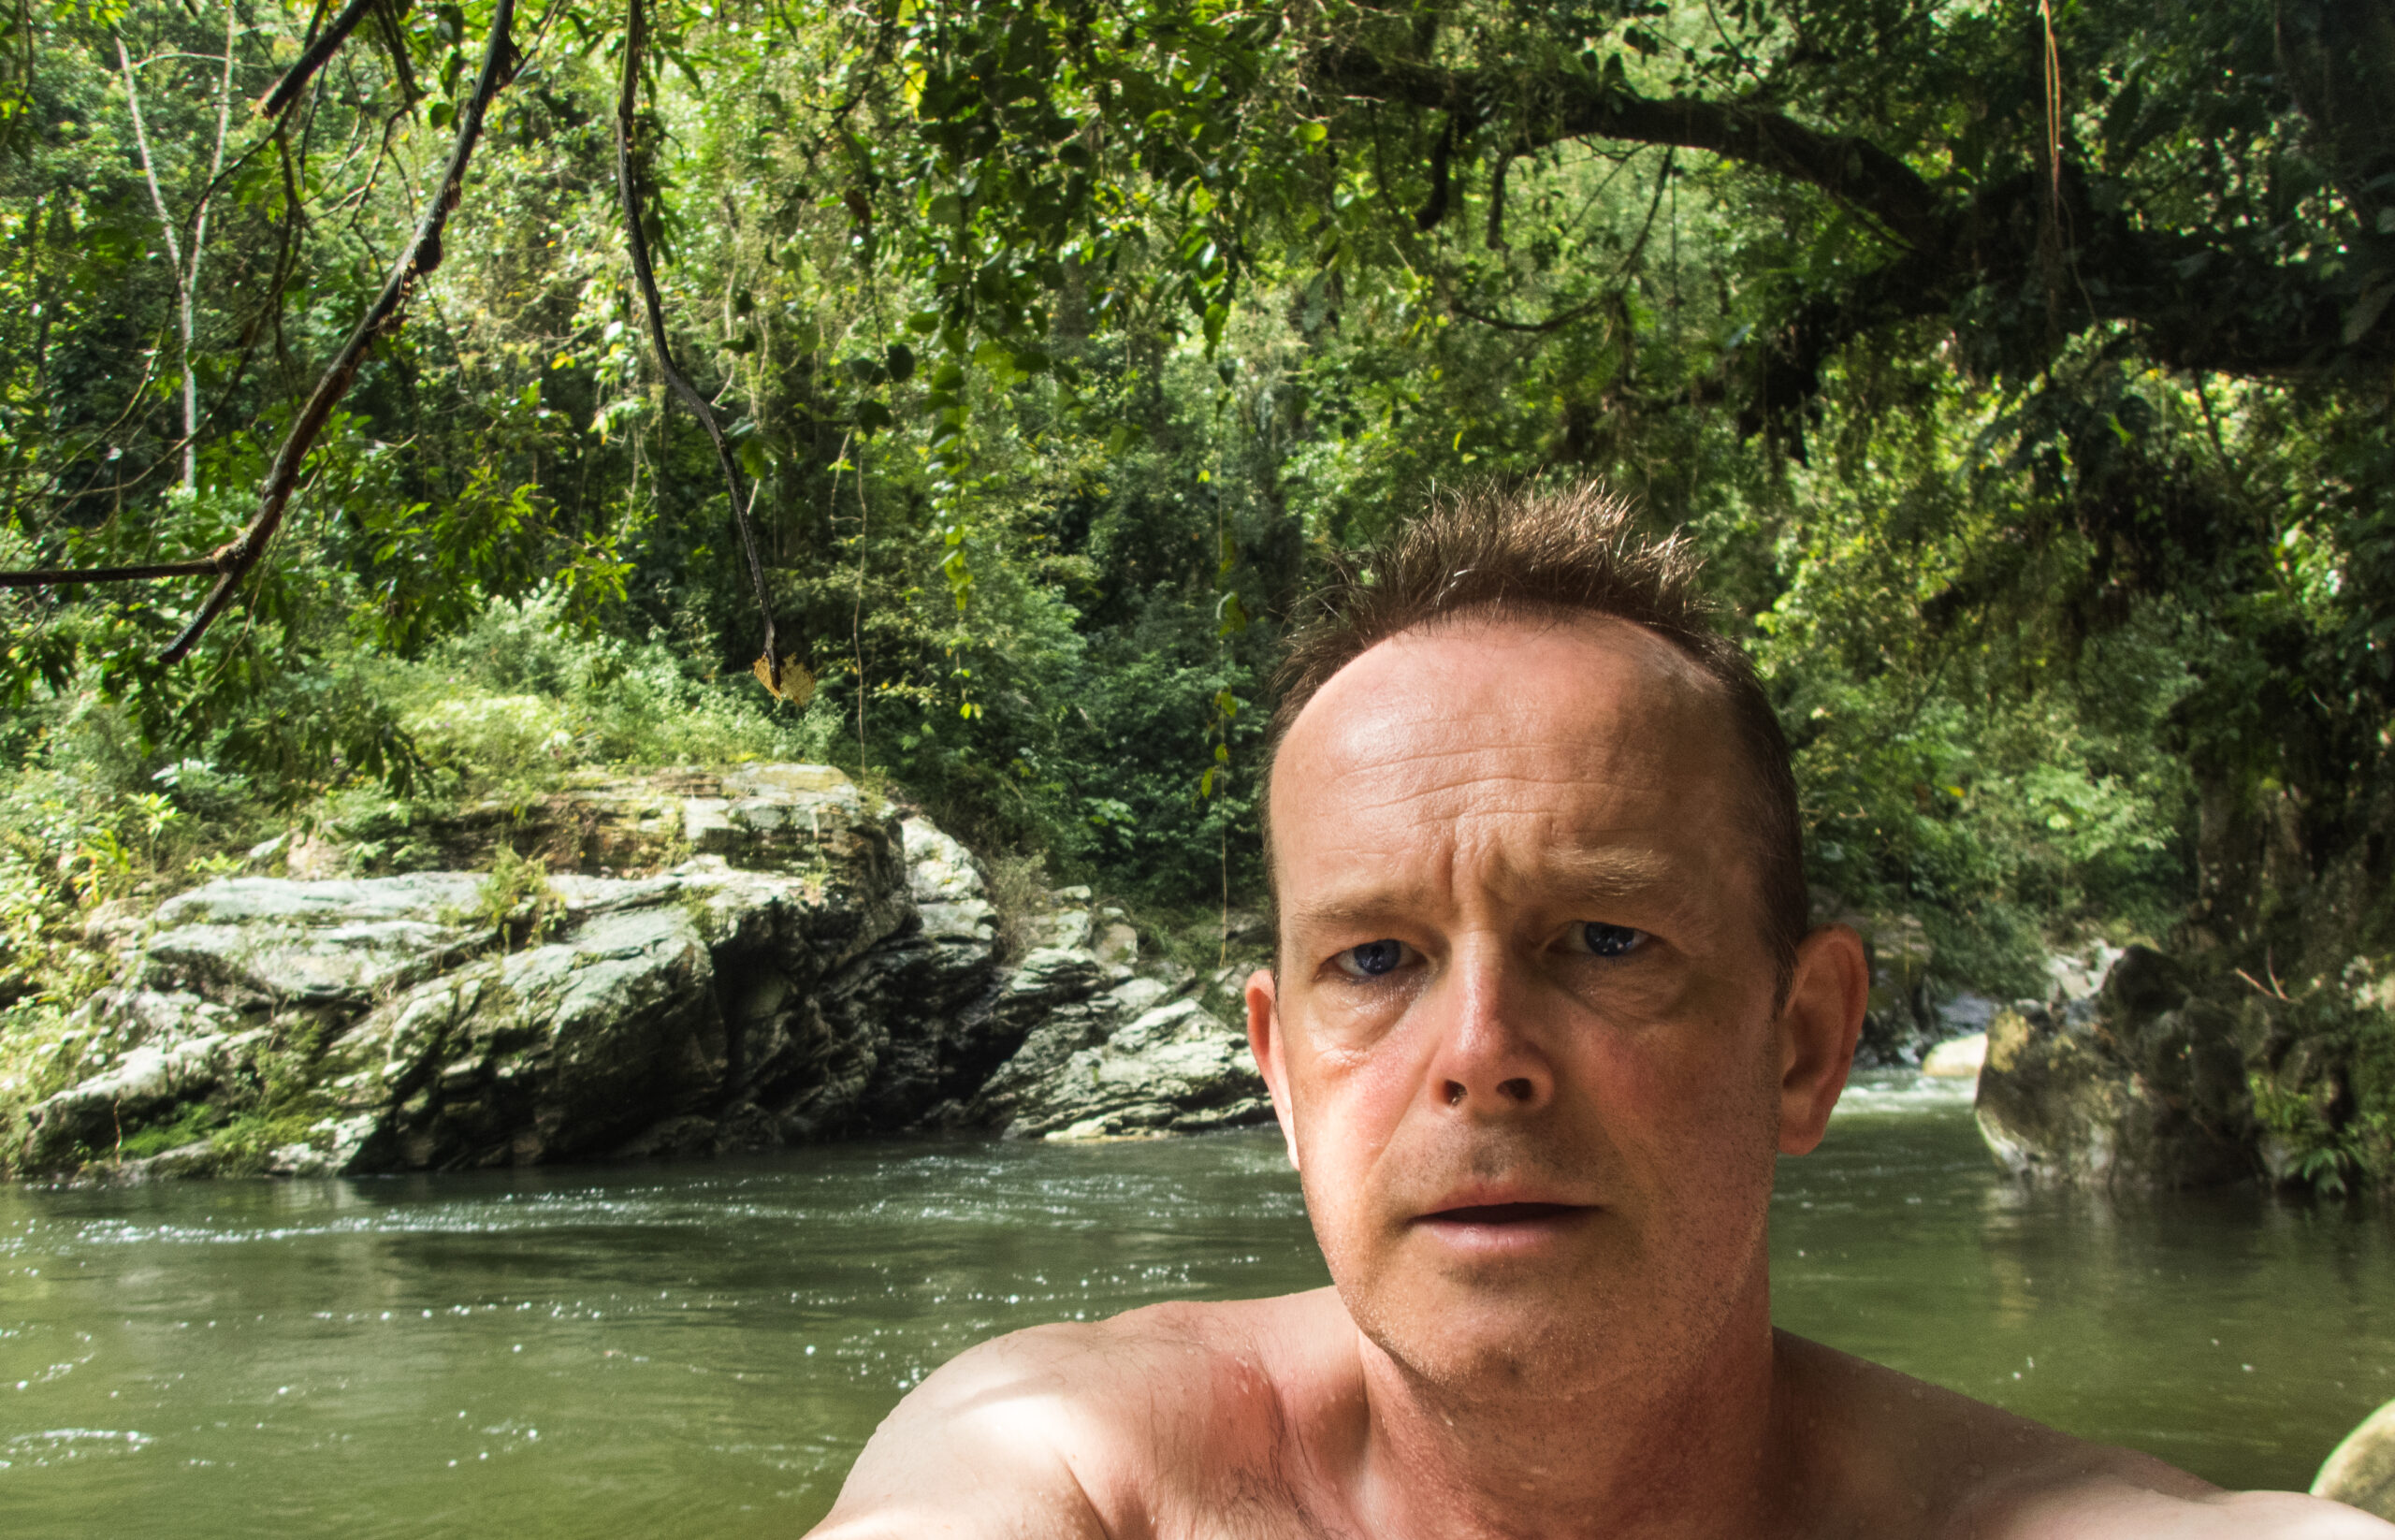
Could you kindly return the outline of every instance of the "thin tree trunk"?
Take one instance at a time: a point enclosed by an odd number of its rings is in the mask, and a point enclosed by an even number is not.
[[[181,317],[183,361],[183,484],[187,491],[196,491],[196,461],[197,421],[196,373],[193,366],[194,310],[212,198],[223,167],[228,134],[237,19],[233,0],[226,0],[223,69],[220,84],[217,120],[209,174],[196,213],[187,270],[182,286],[183,305]]]
[[[186,378],[184,435],[186,487],[192,475],[190,410],[195,394],[188,388],[190,369],[191,305],[184,281],[183,258],[174,222],[165,201],[146,132],[136,73],[121,34],[114,38],[138,152],[161,229],[176,295],[183,366]]]
[[[177,237],[177,225],[166,203],[146,131],[135,68],[120,34],[115,39],[136,143],[170,264],[177,301],[181,389],[182,487],[188,492],[196,490],[197,400],[194,358],[196,296],[210,204],[222,168],[228,132],[237,15],[231,0],[227,0],[223,67],[218,104],[218,117],[209,173],[196,212],[188,260]]]

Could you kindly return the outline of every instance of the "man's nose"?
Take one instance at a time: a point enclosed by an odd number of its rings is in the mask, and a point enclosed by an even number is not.
[[[1439,1037],[1430,1066],[1430,1089],[1446,1107],[1468,1115],[1487,1116],[1541,1110],[1553,1099],[1556,1075],[1531,1019],[1534,993],[1505,948],[1493,944],[1460,946],[1452,957],[1436,1011]]]

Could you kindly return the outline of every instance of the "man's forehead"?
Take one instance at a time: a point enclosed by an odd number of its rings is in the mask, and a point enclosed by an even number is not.
[[[1418,795],[1427,784],[1449,780],[1503,803],[1521,798],[1552,806],[1571,796],[1562,780],[1668,773],[1675,760],[1721,761],[1730,733],[1722,687],[1668,642],[1641,627],[1600,616],[1538,622],[1467,616],[1386,639],[1335,673],[1297,716],[1275,756],[1271,793],[1277,839],[1292,834],[1287,819],[1302,819],[1326,793],[1342,815],[1369,812],[1377,803]]]

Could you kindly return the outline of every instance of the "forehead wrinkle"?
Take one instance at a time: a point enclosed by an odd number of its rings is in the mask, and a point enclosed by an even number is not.
[[[1591,788],[1603,781],[1610,796],[1652,792],[1669,781],[1662,757],[1641,746],[1664,733],[1643,734],[1634,729],[1661,729],[1656,713],[1637,713],[1607,733],[1591,734],[1587,723],[1560,724],[1533,737],[1473,730],[1474,716],[1543,723],[1541,712],[1526,709],[1502,713],[1396,718],[1375,714],[1289,756],[1273,782],[1276,801],[1302,779],[1316,782],[1295,799],[1317,818],[1386,809],[1411,801],[1514,786],[1545,794],[1565,787]]]
[[[1312,814],[1318,824],[1344,815],[1363,815],[1430,804],[1412,822],[1449,826],[1517,815],[1526,810],[1546,815],[1555,822],[1571,822],[1572,808],[1556,801],[1551,793],[1557,789],[1583,785],[1584,777],[1565,775],[1493,774],[1466,777],[1432,787],[1373,788],[1366,792],[1338,796],[1330,806],[1299,805],[1298,811]],[[1361,831],[1340,828],[1322,836],[1343,849],[1353,849]],[[1441,810],[1438,805],[1460,796],[1472,796],[1474,805],[1451,811]],[[1285,835],[1284,847],[1294,842]]]

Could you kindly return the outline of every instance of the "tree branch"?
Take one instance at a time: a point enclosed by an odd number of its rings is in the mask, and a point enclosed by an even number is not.
[[[375,0],[351,0],[254,107],[257,115],[270,119],[279,117],[303,93],[311,80],[339,51],[357,24],[370,10]]]
[[[643,302],[658,366],[671,391],[698,420],[712,443],[724,480],[735,527],[762,622],[763,647],[755,671],[771,694],[782,699],[803,698],[801,690],[812,690],[800,669],[785,679],[786,664],[778,649],[772,604],[754,533],[740,494],[735,465],[708,400],[679,370],[672,353],[644,225],[643,195],[636,157],[638,95],[646,23],[645,0],[629,0],[616,127],[617,171],[629,254]]]
[[[2236,231],[2184,232],[2141,226],[2087,170],[2064,160],[2058,179],[2046,168],[1978,187],[1965,197],[1942,195],[1901,159],[1859,137],[1824,132],[1759,105],[1642,96],[1611,78],[1550,75],[1524,78],[1432,65],[1349,48],[1316,53],[1311,76],[1317,90],[1480,123],[1500,161],[1579,138],[1692,148],[1821,192],[1874,226],[1897,249],[1885,261],[1799,303],[1763,341],[1741,426],[1800,426],[1792,417],[1819,386],[1821,366],[1836,348],[1869,328],[1907,318],[1949,317],[2005,373],[2034,374],[2067,336],[2101,323],[2135,328],[2138,348],[2165,368],[2254,377],[2313,378],[2346,371],[2379,371],[2395,363],[2395,325],[2382,325],[2330,264],[2291,263],[2242,244]],[[2050,269],[2055,254],[2038,252],[2039,231],[2052,227],[2072,232],[2063,259],[2080,280],[2066,313],[2047,313],[2032,327],[1999,318]],[[1994,302],[1972,308],[1975,293]]]
[[[0,573],[0,588],[24,588],[202,575],[219,573],[222,569],[217,559],[212,558],[186,561],[148,565],[81,569],[40,569]]]
[[[1314,74],[1316,84],[1342,94],[1459,114],[1467,122],[1494,120],[1490,103],[1522,102],[1514,138],[1501,148],[1507,154],[1528,153],[1567,138],[1598,138],[1704,150],[1814,186],[1871,217],[1898,240],[1918,249],[1944,246],[1948,225],[1938,193],[1902,160],[1860,137],[1826,134],[1768,109],[1685,97],[1654,100],[1615,84],[1557,77],[1517,83],[1471,70],[1452,70],[1341,49],[1317,55]]]

